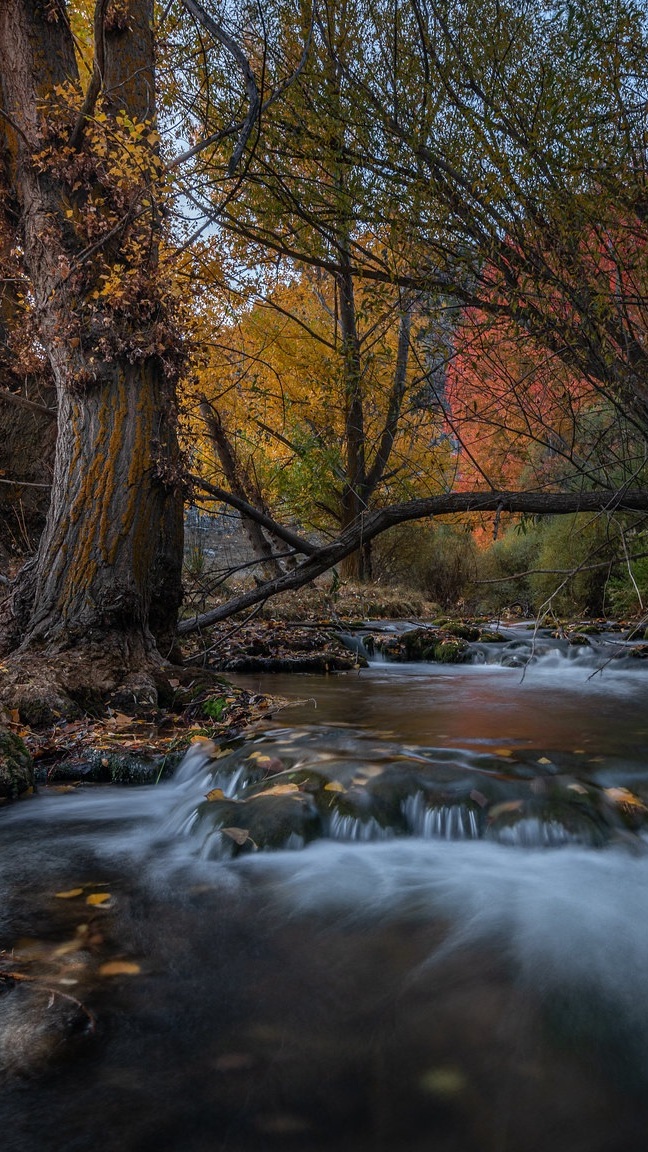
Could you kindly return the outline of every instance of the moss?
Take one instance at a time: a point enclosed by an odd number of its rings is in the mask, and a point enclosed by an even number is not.
[[[461,663],[465,661],[468,648],[467,642],[461,639],[454,640],[456,641],[445,640],[433,646],[433,658],[435,662],[446,663]]]
[[[448,623],[445,629],[446,632],[455,637],[463,639],[467,641],[476,641],[480,639],[480,629],[471,625],[467,625],[461,621]]]
[[[0,799],[15,799],[32,788],[34,783],[32,759],[24,743],[18,736],[6,731],[0,731]]]

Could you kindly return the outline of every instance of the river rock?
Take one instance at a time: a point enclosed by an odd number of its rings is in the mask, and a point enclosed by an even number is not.
[[[23,741],[17,735],[0,729],[0,799],[7,800],[12,800],[33,788],[34,780],[32,759]]]
[[[311,796],[287,784],[286,791],[270,790],[245,800],[207,799],[198,807],[198,830],[205,833],[208,848],[213,839],[210,833],[217,832],[221,835],[214,842],[215,855],[230,853],[234,855],[255,849],[279,849],[295,844],[301,846],[321,835],[321,822],[319,814]]]

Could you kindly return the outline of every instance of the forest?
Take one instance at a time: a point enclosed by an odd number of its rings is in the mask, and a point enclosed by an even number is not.
[[[340,580],[399,579],[412,569],[431,601],[458,601],[475,578],[490,610],[510,604],[590,613],[642,611],[646,593],[644,472],[646,444],[645,29],[641,5],[357,2],[204,5],[188,0],[163,6],[121,0],[92,4],[49,1],[2,5],[2,507],[5,566],[3,699],[9,707],[46,715],[123,689],[152,699],[181,657],[175,631],[180,612],[184,634],[303,585],[333,568]],[[183,507],[238,508],[258,564],[254,580],[200,615],[183,609]]]
[[[643,0],[0,0],[0,827],[0,1127],[6,1152],[393,1152],[627,1152],[644,1147],[648,1110],[648,770],[648,11]]]

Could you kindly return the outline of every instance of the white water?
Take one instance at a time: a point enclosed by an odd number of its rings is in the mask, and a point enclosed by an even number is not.
[[[418,790],[402,802],[413,836],[395,835],[370,817],[332,813],[325,840],[223,860],[206,858],[211,833],[197,827],[196,809],[211,787],[240,796],[250,771],[244,748],[214,763],[196,745],[171,783],[159,787],[43,793],[0,814],[0,948],[22,948],[22,937],[66,942],[85,922],[98,923],[106,940],[77,990],[96,1012],[103,1030],[99,1049],[40,1083],[27,1111],[20,1079],[0,1080],[0,1122],[6,1151],[114,1152],[284,1152],[532,1152],[639,1152],[648,1129],[648,851],[641,833],[599,850],[579,846],[559,821],[523,819],[484,838],[476,806],[431,802]],[[256,749],[350,786],[363,772],[370,783],[386,771],[426,771],[450,795],[465,777],[487,787],[528,789],[545,775],[648,790],[645,722],[648,678],[641,667],[607,668],[592,679],[592,653],[576,658],[551,651],[525,670],[489,666],[447,667],[379,665],[355,677],[256,680],[255,687],[318,701],[281,714],[282,726],[256,737]],[[0,998],[0,1051],[10,1063],[16,1036],[29,1057],[29,1001],[22,988]],[[96,964],[114,957],[136,961],[141,975],[112,983],[96,976]],[[84,894],[97,886],[113,895],[105,911],[89,911]],[[78,902],[56,900],[54,892],[85,885]],[[52,1010],[39,999],[37,1020]]]

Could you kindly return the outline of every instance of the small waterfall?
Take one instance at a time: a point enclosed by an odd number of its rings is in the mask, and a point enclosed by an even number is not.
[[[428,806],[424,793],[420,792],[407,798],[402,805],[403,814],[413,835],[427,839],[462,840],[480,838],[480,831],[477,812],[472,808],[464,804],[435,805]]]
[[[388,840],[394,838],[395,832],[392,828],[384,827],[373,817],[365,819],[351,815],[345,815],[333,810],[330,817],[328,832],[330,839],[338,841],[371,842]]]

